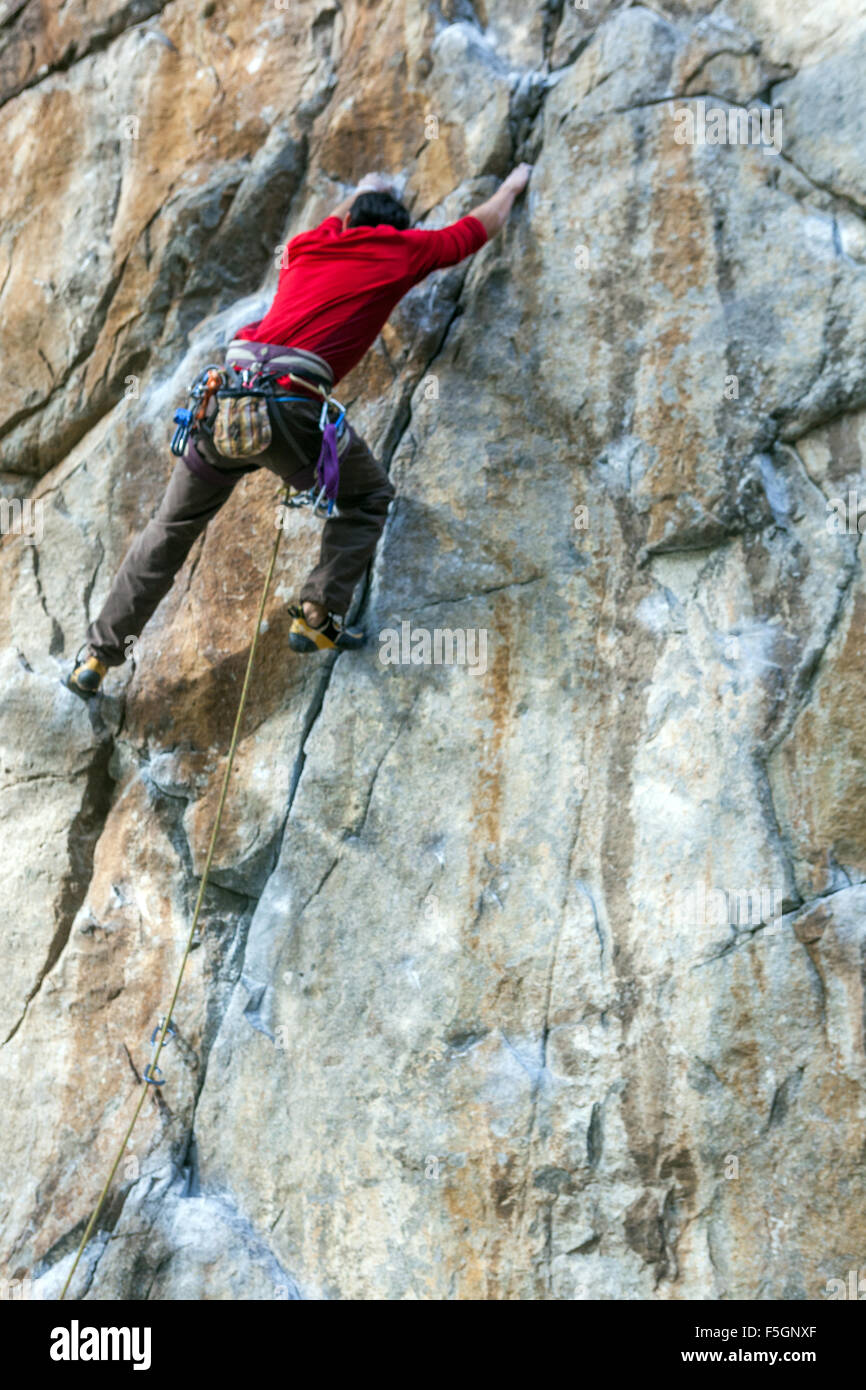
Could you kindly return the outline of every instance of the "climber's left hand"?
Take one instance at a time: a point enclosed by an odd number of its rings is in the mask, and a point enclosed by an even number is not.
[[[394,190],[393,180],[387,176],[374,172],[365,175],[357,186],[356,192],[373,191],[393,194]]]

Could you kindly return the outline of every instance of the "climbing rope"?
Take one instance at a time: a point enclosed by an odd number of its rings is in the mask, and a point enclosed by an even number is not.
[[[175,1034],[172,1018],[196,932],[220,828],[243,715],[248,693],[255,654],[263,620],[265,608],[275,568],[283,527],[279,525],[262,593],[238,708],[229,749],[216,816],[194,909],[191,926],[168,1010],[151,1037],[154,1048],[151,1062],[144,1070],[142,1087],[138,1102],[99,1198],[85,1230],[59,1299],[64,1300],[82,1255],[104,1205],[107,1194],[118,1169],[151,1085],[160,1085],[158,1062],[162,1049]],[[288,489],[283,500],[284,505],[289,497]]]

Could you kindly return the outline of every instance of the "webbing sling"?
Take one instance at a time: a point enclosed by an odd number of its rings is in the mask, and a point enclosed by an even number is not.
[[[64,1300],[86,1245],[92,1233],[141,1111],[149,1086],[162,1084],[157,1079],[159,1057],[168,1037],[174,1036],[172,1017],[178,998],[187,961],[191,951],[211,868],[227,795],[227,791],[238,742],[240,728],[248,693],[255,654],[263,620],[266,603],[274,572],[283,529],[281,525],[277,531],[261,597],[238,708],[229,749],[218,806],[201,881],[199,887],[188,937],[167,1013],[151,1039],[154,1049],[151,1062],[145,1068],[139,1100],[100,1195],[83,1235],[73,1263],[62,1290],[59,1302]],[[288,490],[283,500],[288,500]]]

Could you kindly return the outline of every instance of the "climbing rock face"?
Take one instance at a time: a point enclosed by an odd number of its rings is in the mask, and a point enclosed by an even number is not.
[[[287,612],[318,544],[318,522],[299,510],[286,521],[222,831],[163,1066],[167,1084],[149,1095],[71,1289],[87,1299],[822,1299],[863,1262],[866,972],[866,602],[858,521],[866,511],[866,189],[863,175],[865,4],[833,0],[802,13],[782,0],[583,4],[160,0],[12,0],[0,26],[0,137],[11,175],[0,188],[0,298],[7,349],[0,412],[0,811],[6,880],[2,911],[0,1275],[56,1298],[135,1107],[152,1031],[168,1007],[208,847],[261,589],[279,519],[277,479],[257,472],[235,488],[101,702],[85,707],[59,685],[131,539],[157,507],[170,467],[171,415],[192,376],[269,303],[285,238],[315,223],[371,168],[397,175],[414,219],[440,226],[476,205],[519,158],[536,168],[507,230],[476,257],[417,286],[339,393],[399,490],[372,572],[358,600],[371,640],[362,653],[300,659],[287,649]]]

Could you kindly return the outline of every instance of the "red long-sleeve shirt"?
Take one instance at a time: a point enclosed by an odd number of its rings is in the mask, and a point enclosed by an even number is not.
[[[295,237],[288,243],[287,264],[281,269],[276,296],[264,319],[243,328],[237,336],[243,339],[301,348],[317,353],[331,366],[336,383],[354,367],[373,342],[399,299],[432,270],[452,265],[481,248],[488,238],[482,222],[470,215],[443,229],[396,229],[386,224],[343,230],[341,221],[331,215],[316,228]]]

